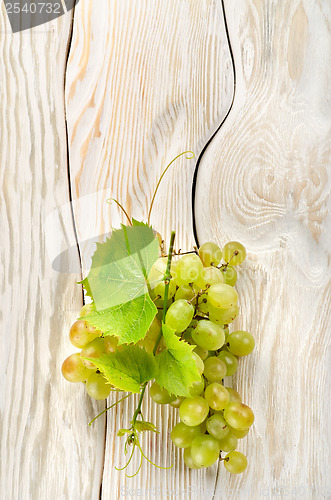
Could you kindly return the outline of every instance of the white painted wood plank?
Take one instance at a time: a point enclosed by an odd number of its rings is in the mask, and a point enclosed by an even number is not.
[[[87,428],[86,423],[98,410],[84,395],[83,387],[70,385],[61,376],[61,363],[70,352],[67,330],[82,304],[82,294],[75,282],[80,276],[80,272],[67,272],[80,266],[77,249],[61,259],[56,271],[46,250],[49,245],[52,258],[57,256],[53,249],[65,250],[67,240],[74,241],[71,213],[56,226],[52,226],[57,217],[48,217],[69,199],[64,103],[64,76],[71,19],[70,14],[44,26],[13,35],[1,1],[0,20],[0,166],[1,282],[0,301],[1,305],[0,402],[0,497],[9,500],[97,499],[99,494],[104,449],[97,443],[104,440],[104,422],[100,421],[95,429]]]
[[[242,315],[236,325],[252,331],[257,341],[257,348],[251,356],[242,360],[235,383],[245,400],[255,410],[256,420],[252,432],[242,443],[240,449],[247,453],[250,465],[243,476],[229,478],[221,466],[215,498],[229,499],[241,494],[250,498],[330,498],[330,361],[330,162],[330,87],[330,2],[242,0],[235,2],[226,0],[225,8],[236,67],[236,91],[233,109],[224,125],[212,142],[201,162],[197,183],[196,213],[198,234],[201,241],[210,239],[223,244],[229,240],[239,240],[248,247],[248,260],[242,267],[239,287]]]
[[[103,234],[124,220],[115,205],[111,207],[104,202],[109,197],[116,197],[134,217],[146,219],[149,205],[156,183],[165,166],[180,152],[191,149],[198,155],[205,143],[228,111],[233,95],[233,73],[225,32],[221,3],[208,0],[161,1],[141,0],[134,3],[130,1],[81,0],[76,8],[73,37],[67,74],[66,96],[73,198],[77,200],[75,215],[84,269],[88,269],[95,246],[92,239],[102,239]],[[190,472],[182,466],[181,453],[175,450],[168,436],[171,428],[178,419],[177,412],[150,404],[147,396],[143,406],[144,417],[158,424],[161,436],[143,436],[144,448],[152,460],[163,466],[175,465],[170,471],[159,470],[145,462],[139,476],[129,480],[123,471],[118,473],[113,466],[124,466],[123,441],[116,437],[116,430],[128,426],[134,410],[134,403],[128,401],[109,412],[107,423],[107,435],[102,493],[104,499],[118,498],[129,489],[138,494],[155,487],[161,498],[166,498],[166,491],[175,488],[182,493],[177,498],[188,498],[188,487],[212,495],[215,482],[216,466],[208,471]],[[176,247],[189,248],[194,244],[191,213],[191,187],[195,162],[181,159],[164,179],[156,201],[151,222],[168,239],[172,228],[177,232]],[[136,457],[126,473],[133,474],[140,463]]]

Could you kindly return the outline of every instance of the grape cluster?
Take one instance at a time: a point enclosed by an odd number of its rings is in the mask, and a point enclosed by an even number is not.
[[[111,353],[122,348],[118,344],[118,338],[111,336],[102,337],[103,332],[94,328],[82,319],[78,319],[71,327],[69,333],[69,339],[73,346],[82,350],[72,354],[66,358],[62,365],[62,374],[67,381],[74,382],[84,382],[89,396],[97,400],[103,400],[109,396],[112,388],[102,373],[100,373],[92,362],[82,357],[97,358],[105,354]],[[93,304],[85,304],[80,311],[80,317],[83,317],[91,311]]]
[[[218,459],[222,460],[226,469],[235,474],[241,473],[248,467],[245,455],[235,450],[239,440],[246,436],[254,420],[253,410],[243,403],[237,391],[223,385],[223,379],[234,374],[238,366],[237,356],[249,355],[253,350],[255,345],[254,337],[246,331],[229,332],[229,326],[239,314],[238,294],[234,286],[237,280],[237,273],[235,267],[244,261],[246,254],[245,248],[239,242],[229,242],[221,250],[216,244],[209,242],[202,245],[197,253],[189,253],[172,262],[166,318],[165,323],[175,330],[177,335],[187,342],[195,346],[193,353],[201,379],[189,387],[190,397],[174,397],[154,382],[150,388],[150,396],[157,404],[168,404],[179,409],[180,422],[171,430],[171,439],[176,446],[184,449],[184,462],[191,470],[213,465]],[[165,273],[166,258],[160,258],[154,265],[149,276],[150,282],[158,283],[151,289],[151,295],[159,308],[158,317],[162,317],[162,312],[165,285],[164,281],[158,282]],[[221,452],[228,452],[223,459]]]

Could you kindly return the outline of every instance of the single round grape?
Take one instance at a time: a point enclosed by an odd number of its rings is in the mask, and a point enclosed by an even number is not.
[[[236,284],[237,280],[238,274],[236,270],[233,266],[228,265],[227,267],[221,268],[221,271],[223,275],[224,283],[230,285],[230,286],[234,286]]]
[[[202,375],[204,371],[204,363],[198,354],[197,354],[193,351],[192,350],[192,355],[195,361],[197,369],[200,375]]]
[[[84,320],[77,320],[71,327],[69,333],[69,339],[72,344],[73,345],[78,348],[83,348],[87,344],[96,338],[101,336],[102,332],[91,326]]]
[[[194,352],[203,360],[201,361],[203,361],[208,358],[209,352],[208,350],[203,348],[199,346],[196,346],[193,351]]]
[[[144,338],[140,340],[137,344],[145,349],[148,353],[152,353],[157,339],[161,330],[161,324],[159,320],[155,317],[146,333]]]
[[[151,290],[151,294],[153,298],[159,296],[163,300],[165,292],[165,283],[164,276],[166,272],[167,264],[167,257],[161,257],[154,263],[150,271],[148,276],[148,280]],[[170,279],[168,293],[168,297],[170,298],[174,296],[176,291],[176,283],[174,279]]]
[[[241,430],[235,429],[229,426],[230,429],[237,438],[240,439],[244,438],[249,432],[250,428],[245,429]]]
[[[230,429],[229,425],[228,425],[221,414],[215,414],[213,415],[207,419],[206,426],[208,433],[213,437],[218,440],[219,440],[225,437],[228,433]]]
[[[200,426],[188,426],[182,422],[177,423],[171,432],[170,437],[175,446],[182,448],[187,448],[191,446],[192,442],[196,437],[201,435],[201,430]]]
[[[176,268],[176,281],[179,286],[185,285],[189,283],[194,283],[198,278],[203,268],[203,265],[198,255],[194,254],[188,254],[183,256],[177,261]]]
[[[218,441],[220,448],[220,450],[227,452],[229,452],[235,450],[238,444],[238,439],[233,433],[230,429],[226,436]]]
[[[208,414],[209,410],[209,406],[207,402],[204,398],[198,396],[191,398],[186,398],[181,404],[179,408],[179,415],[182,422],[189,426],[196,426],[201,424],[206,418]]]
[[[204,396],[210,407],[215,410],[223,410],[228,405],[229,399],[229,395],[228,391],[224,387],[224,386],[216,382],[213,382],[206,387]]]
[[[219,458],[219,453],[220,451],[218,441],[211,436],[206,434],[197,437],[193,440],[191,448],[191,456],[194,463],[200,467],[208,467],[214,464]]]
[[[105,352],[105,347],[104,338],[100,337],[93,340],[83,348],[81,352],[81,356],[83,363],[87,368],[91,369],[96,370],[96,368],[95,364],[91,361],[82,358],[98,358],[102,356]]]
[[[184,285],[180,287],[179,287],[175,295],[175,301],[181,299],[190,300],[196,295],[190,285]]]
[[[204,361],[204,375],[210,383],[211,382],[218,382],[223,379],[226,375],[227,368],[225,363],[220,359],[217,357],[213,356],[208,358]]]
[[[83,381],[87,379],[91,374],[91,370],[88,369],[83,363],[79,353],[74,353],[65,359],[62,365],[61,371],[64,378],[70,382],[78,383]]]
[[[168,404],[175,400],[175,396],[170,395],[168,391],[166,389],[162,388],[155,381],[151,386],[149,390],[149,394],[151,398],[155,403],[160,404]]]
[[[183,299],[179,299],[171,304],[167,311],[166,316],[165,323],[179,333],[183,332],[189,325],[193,318],[194,312],[194,306]]]
[[[105,399],[109,396],[111,389],[111,385],[107,381],[103,374],[94,372],[89,377],[86,382],[86,389],[89,396],[97,400],[101,400]]]
[[[224,331],[220,326],[209,320],[200,320],[195,328],[192,333],[192,337],[196,344],[201,347],[208,350],[216,350],[223,346],[225,339]]]
[[[232,451],[226,455],[224,461],[223,460],[224,466],[230,473],[237,474],[244,472],[248,465],[246,456],[240,452],[236,451]]]
[[[195,283],[196,286],[204,290],[211,286],[213,284],[219,283],[223,283],[224,281],[223,276],[221,272],[218,268],[214,267],[206,267],[202,269],[201,273]]]
[[[249,428],[253,424],[254,420],[254,414],[251,408],[243,403],[239,403],[233,402],[234,403],[229,403],[224,412],[224,417],[230,426],[234,428],[239,430],[243,430]]]
[[[225,363],[226,367],[226,376],[231,376],[237,371],[238,365],[238,361],[235,355],[228,351],[220,351],[220,352],[217,357]]]
[[[211,304],[208,304],[209,318],[213,321],[223,325],[232,323],[237,317],[239,313],[239,308],[238,304],[234,304],[234,305],[227,309],[221,309],[217,308]]]
[[[222,309],[227,309],[234,305],[238,303],[238,294],[236,290],[232,286],[222,283],[218,283],[211,286],[208,290],[208,304],[217,308]]]
[[[255,344],[255,340],[252,334],[248,332],[244,331],[236,331],[229,334],[227,339],[228,347],[230,352],[237,356],[242,356],[250,354],[254,350]]]
[[[186,397],[178,397],[173,401],[172,401],[168,404],[171,404],[169,405],[175,408],[179,408],[180,405],[185,398]]]
[[[184,453],[183,456],[185,465],[191,469],[200,469],[193,461],[192,457],[191,456],[191,449],[190,447],[184,449]]]
[[[106,354],[108,354],[123,350],[123,346],[121,344],[119,347],[118,343],[119,339],[117,337],[109,335],[108,335],[104,337],[104,350]]]
[[[223,260],[227,263],[229,263],[233,266],[239,265],[240,264],[245,260],[246,256],[246,250],[244,246],[240,243],[235,241],[230,241],[232,242],[229,242],[223,247],[222,252],[222,256]]]
[[[190,396],[194,397],[196,396],[200,396],[203,391],[205,387],[204,379],[201,377],[202,378],[198,381],[193,382],[191,385],[188,389],[190,394]]]
[[[240,403],[242,402],[240,394],[237,391],[230,387],[225,387],[229,394],[229,403],[236,402]]]
[[[208,267],[212,265],[217,266],[221,260],[222,256],[222,252],[218,245],[212,242],[207,242],[200,246],[199,250],[199,254],[200,258],[205,266]]]
[[[199,312],[200,312],[206,315],[209,313],[208,303],[207,294],[203,293],[199,298],[198,296],[198,306]]]

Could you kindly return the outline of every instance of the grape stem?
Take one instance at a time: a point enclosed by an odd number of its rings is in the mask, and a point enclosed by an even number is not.
[[[168,256],[167,265],[164,277],[165,283],[165,289],[163,305],[163,313],[161,329],[155,344],[153,351],[153,355],[155,356],[158,347],[162,337],[162,326],[165,322],[165,318],[167,307],[169,288],[171,275],[170,270],[173,252],[173,248],[175,237],[175,231],[172,231],[170,238],[170,242]],[[132,427],[134,428],[137,418],[141,413],[141,407],[144,395],[148,382],[145,382],[143,386],[141,391],[140,396],[137,407],[134,413],[132,423]]]

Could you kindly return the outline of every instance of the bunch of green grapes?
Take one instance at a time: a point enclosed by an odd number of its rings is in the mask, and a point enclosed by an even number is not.
[[[103,337],[103,332],[94,328],[82,319],[78,319],[71,327],[69,333],[69,339],[73,346],[81,350],[72,354],[66,358],[62,365],[62,374],[66,380],[76,383],[81,382],[85,383],[86,390],[89,396],[97,400],[103,400],[108,397],[112,389],[112,387],[92,362],[82,357],[97,358],[105,354],[114,352],[122,348],[118,344],[118,338],[110,336]],[[91,311],[93,304],[85,304],[80,311],[80,317],[84,316]]]
[[[150,396],[157,404],[168,404],[179,409],[180,422],[172,429],[171,438],[176,446],[184,449],[184,462],[191,470],[213,465],[220,458],[230,473],[241,473],[247,468],[247,458],[241,453],[236,451],[238,440],[245,437],[254,421],[253,410],[243,403],[237,391],[223,385],[224,377],[232,376],[236,372],[238,365],[237,357],[247,355],[253,351],[255,344],[254,338],[249,332],[241,331],[229,332],[229,326],[239,314],[238,294],[234,286],[237,280],[237,273],[235,267],[244,261],[246,254],[245,248],[239,242],[229,242],[221,250],[216,244],[209,242],[202,245],[197,253],[189,253],[182,256],[177,261],[172,263],[169,290],[169,299],[165,322],[185,341],[196,346],[193,352],[201,379],[188,388],[191,397],[186,398],[173,396],[154,382],[150,388]],[[165,284],[156,280],[165,273],[166,259],[161,257],[154,265],[150,274],[150,283],[157,283],[151,290],[151,294],[159,308],[159,317],[163,316],[162,311]],[[227,452],[226,456],[222,458],[221,452]]]

